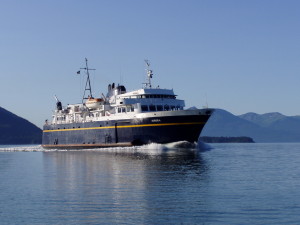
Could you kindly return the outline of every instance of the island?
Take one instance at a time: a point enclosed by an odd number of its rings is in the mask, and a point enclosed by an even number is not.
[[[216,137],[202,136],[204,137],[200,137],[200,141],[207,143],[255,143],[253,139],[252,138],[243,136],[239,137]]]

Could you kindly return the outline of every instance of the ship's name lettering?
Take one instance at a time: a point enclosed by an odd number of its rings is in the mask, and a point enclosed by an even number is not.
[[[152,119],[152,122],[161,122],[161,120],[159,119]]]

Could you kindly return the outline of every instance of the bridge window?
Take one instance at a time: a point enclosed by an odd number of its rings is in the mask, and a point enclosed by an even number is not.
[[[148,111],[148,106],[146,105],[142,105],[141,107],[142,111]]]
[[[176,108],[176,110],[183,110],[183,107],[178,105]]]
[[[156,111],[156,109],[155,105],[150,105],[149,108],[150,111]]]
[[[163,106],[161,105],[157,105],[157,111],[163,111]]]

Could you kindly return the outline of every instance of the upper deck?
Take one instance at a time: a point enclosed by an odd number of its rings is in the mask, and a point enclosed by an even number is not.
[[[184,110],[185,104],[184,100],[177,99],[173,89],[162,89],[158,87],[152,89],[151,80],[153,74],[149,67],[150,65],[148,61],[147,62],[148,67],[147,74],[148,79],[143,88],[127,92],[125,86],[121,85],[115,85],[115,83],[109,84],[106,96],[102,94],[102,98],[95,98],[92,96],[91,87],[89,81],[89,72],[86,59],[86,68],[82,68],[87,71],[87,85],[85,89],[90,94],[86,97],[84,95],[82,104],[73,104],[63,108],[57,98],[57,107],[54,113],[52,123],[57,124],[62,123],[85,122],[105,120],[109,120],[114,117],[135,116],[138,114],[146,114],[150,112],[173,111],[179,111]]]
[[[128,98],[136,96],[153,95],[162,95],[167,96],[165,95],[173,96],[177,96],[173,93],[175,92],[171,89],[167,89],[153,88],[144,88],[129,92],[128,92],[124,94],[118,95],[121,97]]]

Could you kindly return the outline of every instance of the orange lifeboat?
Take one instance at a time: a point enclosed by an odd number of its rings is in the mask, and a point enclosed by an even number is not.
[[[95,109],[99,108],[101,104],[103,101],[103,99],[101,98],[97,98],[89,97],[86,102],[85,105],[90,109]]]

